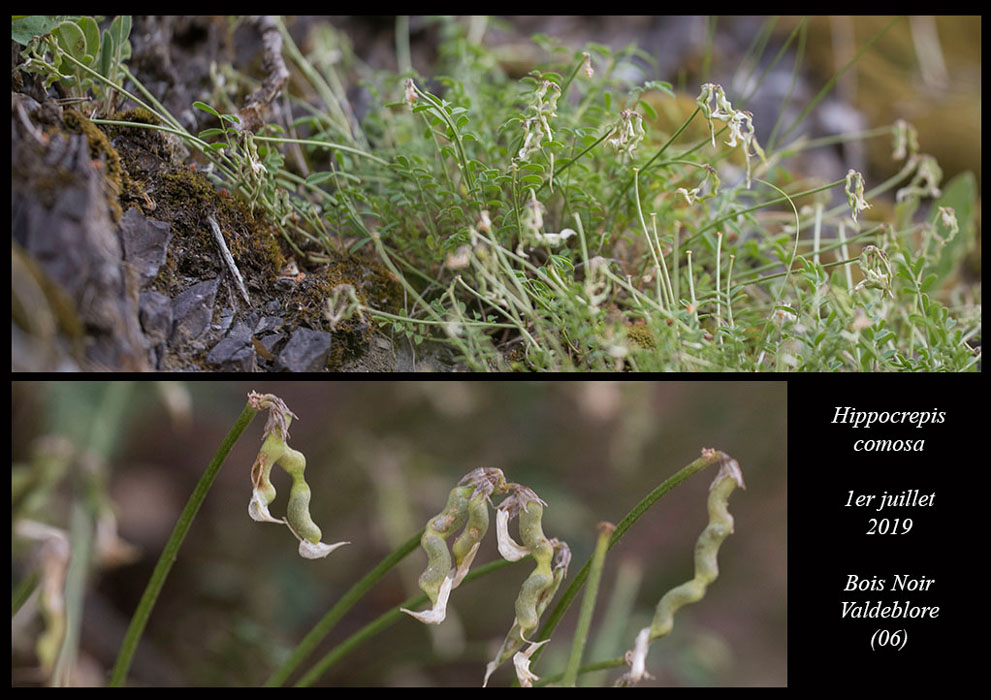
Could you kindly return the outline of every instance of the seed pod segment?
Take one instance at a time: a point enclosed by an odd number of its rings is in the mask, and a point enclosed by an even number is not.
[[[645,662],[650,642],[669,633],[673,626],[674,615],[682,606],[702,600],[708,587],[718,576],[717,556],[720,546],[727,536],[733,532],[734,517],[728,512],[728,499],[735,487],[745,488],[740,468],[736,460],[722,453],[718,453],[721,457],[721,467],[711,485],[707,504],[710,521],[697,540],[694,554],[695,574],[693,579],[670,590],[659,601],[651,625],[638,632],[634,648],[626,653],[626,660],[631,669],[618,680],[617,685],[633,685],[646,676]],[[705,449],[702,456],[713,456],[717,454],[714,450]]]

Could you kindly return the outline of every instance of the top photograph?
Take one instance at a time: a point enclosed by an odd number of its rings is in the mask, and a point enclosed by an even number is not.
[[[12,16],[11,72],[12,372],[217,372],[221,373],[612,372],[981,372],[981,20],[962,16],[250,16]]]

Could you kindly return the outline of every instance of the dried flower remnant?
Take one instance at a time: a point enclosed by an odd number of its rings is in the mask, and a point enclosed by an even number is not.
[[[591,79],[594,74],[594,70],[591,63],[591,55],[587,52],[583,52],[582,56],[583,56],[582,70],[586,78]]]
[[[940,245],[944,245],[952,240],[959,231],[959,224],[957,220],[955,210],[951,207],[946,207],[938,206],[939,219],[947,232],[946,236],[940,236],[938,233],[934,234]]]
[[[535,651],[551,640],[545,640],[543,641],[530,643],[525,651],[516,652],[513,656],[513,661],[516,673],[520,683],[521,687],[532,687],[534,681],[538,681],[539,677],[530,671],[530,658]]]
[[[894,125],[894,145],[892,157],[895,161],[904,159],[908,156],[915,156],[918,152],[919,148],[917,131],[914,126],[902,119],[898,119]]]
[[[414,82],[412,78],[406,78],[404,82],[404,87],[405,99],[409,107],[413,107],[417,99]]]
[[[624,152],[632,158],[637,147],[647,135],[643,125],[643,116],[635,110],[626,109],[621,112],[619,119],[612,129],[614,136],[607,141],[615,150]]]
[[[328,322],[331,330],[336,330],[339,324],[357,315],[363,322],[362,306],[353,285],[345,283],[335,286],[325,304],[324,317]]]
[[[537,242],[551,246],[558,246],[572,236],[577,235],[575,231],[569,228],[563,228],[560,232],[544,233],[538,233],[535,235]]]
[[[910,183],[896,192],[896,201],[901,202],[910,197],[939,197],[942,193],[939,187],[941,183],[943,174],[939,164],[933,156],[925,154],[913,155],[909,162],[914,162],[916,170]]]
[[[848,204],[851,208],[853,221],[856,222],[858,213],[872,207],[864,198],[864,183],[863,176],[857,171],[850,169],[846,176],[845,192],[847,197]]]
[[[38,542],[36,551],[41,571],[39,605],[45,628],[37,640],[35,648],[42,670],[47,677],[52,673],[65,632],[67,623],[65,604],[65,584],[71,553],[71,546],[67,535],[63,530],[36,521],[24,519],[16,521],[14,532],[17,536]]]
[[[731,147],[737,147],[738,143],[743,149],[746,162],[746,185],[749,190],[751,183],[751,166],[750,159],[758,155],[762,161],[766,160],[763,150],[756,139],[752,113],[746,111],[735,109],[729,101],[721,85],[710,83],[702,85],[696,102],[709,127],[712,144],[715,148],[715,130],[712,119],[726,121],[730,130],[730,138],[726,143]],[[713,101],[716,102],[713,110]]]
[[[684,196],[689,205],[710,199],[717,195],[720,182],[716,169],[707,164],[704,164],[705,174],[704,178],[695,188],[689,189],[683,187],[676,189],[676,193]],[[701,192],[711,178],[713,182],[707,193],[702,196]]]
[[[524,134],[523,143],[516,156],[517,160],[525,162],[543,148],[543,140],[553,141],[553,133],[548,122],[556,116],[557,102],[561,94],[561,90],[558,84],[545,80],[538,85],[527,107],[527,111],[530,115],[522,119]]]
[[[858,258],[858,264],[864,274],[864,279],[857,284],[853,291],[865,289],[880,289],[887,295],[893,298],[894,294],[891,287],[893,280],[891,268],[884,250],[873,245],[866,245]]]
[[[472,246],[466,244],[458,247],[455,251],[448,254],[445,260],[445,266],[449,269],[462,269],[468,267],[470,263]]]

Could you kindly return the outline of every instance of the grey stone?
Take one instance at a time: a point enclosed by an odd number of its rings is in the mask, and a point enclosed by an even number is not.
[[[84,349],[86,369],[146,369],[145,339],[140,327],[137,289],[128,284],[122,264],[122,246],[110,214],[105,179],[101,171],[93,168],[88,142],[84,136],[55,133],[45,145],[30,137],[12,139],[12,185],[11,208],[12,237],[42,270],[47,278],[59,286],[74,302],[79,319],[85,324],[87,338]],[[57,196],[53,198],[52,178],[58,179]]]
[[[250,344],[251,336],[251,328],[243,321],[238,321],[230,330],[227,335],[212,348],[207,357],[207,363],[218,365],[225,369],[229,369],[237,371],[251,371],[242,367],[246,362],[250,365],[254,364],[254,351]],[[250,353],[244,353],[247,349]]]
[[[264,316],[257,324],[255,328],[255,334],[260,334],[279,330],[285,321],[280,317],[276,316]]]
[[[187,340],[195,340],[200,337],[209,325],[212,315],[213,306],[220,279],[215,278],[191,286],[174,299],[172,305],[172,312],[174,323],[172,338],[180,342]]]
[[[166,222],[149,220],[137,207],[131,207],[125,212],[120,221],[119,228],[123,249],[124,260],[136,268],[143,283],[155,278],[159,269],[165,262],[168,245],[171,239],[170,225]]]
[[[253,347],[239,338],[227,336],[217,343],[207,356],[207,362],[224,370],[237,371],[252,371],[255,367],[255,353]]]
[[[158,345],[168,337],[172,322],[172,309],[171,300],[165,295],[156,291],[149,291],[140,293],[139,300],[139,315],[141,326],[150,345]]]
[[[331,337],[329,333],[303,328],[297,328],[293,333],[289,341],[278,356],[277,361],[277,368],[292,372],[315,372],[324,369],[331,344]]]
[[[218,322],[213,325],[213,329],[225,332],[229,330],[235,314],[234,308],[225,306],[226,307],[222,307],[218,315]]]

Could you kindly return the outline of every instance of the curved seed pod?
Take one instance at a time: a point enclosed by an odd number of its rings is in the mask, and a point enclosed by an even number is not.
[[[316,559],[325,557],[337,548],[350,543],[346,541],[330,544],[321,543],[322,534],[319,527],[313,522],[309,510],[311,491],[304,477],[305,465],[306,461],[304,455],[286,445],[284,453],[278,463],[293,478],[285,523],[300,541],[298,552],[303,558]]]
[[[468,503],[468,520],[464,529],[451,546],[457,571],[452,586],[457,587],[466,575],[489,526],[488,497],[482,490],[478,490]]]
[[[520,535],[535,560],[537,565],[523,584],[515,605],[517,620],[519,624],[521,637],[525,639],[536,630],[539,620],[537,608],[543,593],[553,585],[554,577],[551,566],[554,552],[553,546],[543,532],[541,522],[544,507],[539,500],[521,500],[522,507],[519,517]]]
[[[645,661],[649,643],[669,633],[673,626],[674,614],[685,605],[702,600],[708,587],[718,576],[717,556],[719,548],[727,536],[733,532],[733,517],[728,511],[728,499],[735,487],[745,488],[738,462],[723,453],[721,468],[711,485],[707,504],[710,521],[697,540],[694,554],[695,574],[693,579],[670,590],[659,601],[651,625],[641,630],[637,637],[634,649],[627,652],[626,659],[632,670],[619,679],[619,684],[634,684],[646,675]],[[703,454],[713,454],[712,450],[703,450]]]
[[[305,465],[306,461],[303,454],[287,446],[279,464],[289,473],[293,480],[287,511],[287,520],[289,525],[298,536],[313,543],[320,542],[322,535],[320,528],[313,522],[309,510],[311,491],[304,478]]]
[[[490,676],[499,666],[512,657],[517,671],[517,675],[522,685],[529,669],[529,655],[548,640],[537,643],[532,643],[526,652],[521,652],[524,641],[521,635],[519,622],[516,620],[492,661],[487,664],[483,684],[484,688]],[[539,619],[555,595],[566,575],[571,558],[570,549],[566,542],[555,539],[550,540],[554,553],[551,565],[553,573],[552,584],[540,592],[536,608],[536,614]],[[525,667],[521,666],[523,658],[527,659]]]
[[[304,455],[288,446],[288,429],[294,415],[280,398],[269,394],[261,395],[251,391],[248,402],[257,410],[268,409],[269,413],[264,432],[265,438],[252,466],[251,472],[253,488],[248,508],[249,516],[256,521],[286,524],[300,542],[299,553],[303,558],[314,559],[324,557],[347,542],[327,544],[321,542],[322,532],[312,519],[309,510],[311,491],[304,477],[306,462]],[[272,467],[276,462],[291,476],[293,481],[287,511],[287,518],[280,520],[272,517],[267,507],[276,498],[276,490],[270,480]]]
[[[447,504],[444,510],[429,521],[421,538],[421,545],[428,557],[428,564],[418,581],[421,590],[428,595],[433,603],[437,603],[437,596],[444,579],[452,568],[452,560],[446,544],[447,538],[467,520],[469,499],[475,486],[457,486],[450,492]]]
[[[272,522],[281,524],[281,520],[273,518],[268,511],[268,507],[274,500],[276,496],[276,490],[270,479],[272,466],[281,458],[286,446],[285,441],[273,433],[267,436],[252,466],[251,473],[253,489],[248,508],[249,516],[254,520],[261,522]]]
[[[446,543],[447,538],[467,521],[469,502],[476,489],[476,484],[458,485],[449,494],[447,505],[443,511],[429,520],[421,537],[421,545],[428,558],[427,567],[418,579],[419,588],[428,595],[433,606],[430,611],[416,612],[404,608],[400,610],[427,624],[438,624],[445,619],[447,599],[454,586],[455,571],[452,566],[452,559]]]

